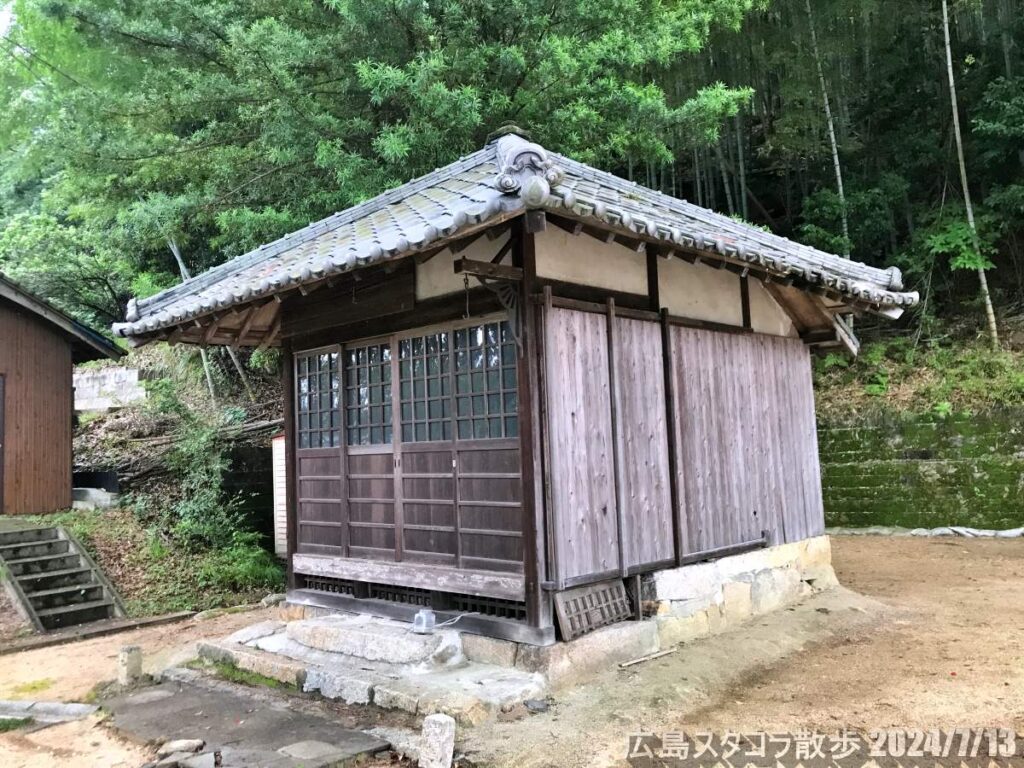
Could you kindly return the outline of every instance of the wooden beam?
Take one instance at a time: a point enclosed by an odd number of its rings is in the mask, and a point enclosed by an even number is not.
[[[617,361],[616,324],[616,311],[614,299],[609,297],[606,302],[606,317],[608,370],[610,389],[609,397],[610,407],[610,423],[612,438],[612,469],[617,539],[617,552],[620,575],[624,579],[628,574],[625,539],[626,532],[625,505],[623,497],[623,483],[621,475],[625,462],[623,442],[619,427],[619,379]]]
[[[659,311],[661,308],[660,295],[660,287],[658,265],[659,251],[654,248],[648,250],[646,257],[647,287],[649,302],[649,308],[653,311]]]
[[[752,329],[752,323],[749,284],[748,278],[744,275],[740,275],[740,293],[742,320],[742,327],[746,329]]]
[[[273,344],[280,332],[281,326],[280,312],[277,317],[259,346],[258,345],[258,350],[264,350]]]
[[[495,240],[511,230],[511,222],[505,222],[495,227],[491,227],[485,230],[485,235],[489,241]]]
[[[211,315],[212,320],[211,321],[204,331],[200,342],[202,346],[207,346],[213,338],[217,331],[223,318],[216,315]]]
[[[470,274],[480,277],[513,281],[522,281],[524,272],[521,268],[463,258],[454,261],[454,273],[459,274]]]
[[[513,247],[513,238],[510,237],[502,246],[491,260],[491,264],[498,264],[504,260],[505,256],[509,254]]]
[[[660,314],[662,337],[663,368],[667,425],[667,453],[669,465],[669,487],[671,503],[674,557],[676,564],[680,564],[687,545],[687,539],[678,472],[679,453],[676,414],[676,402],[677,386],[675,356],[673,349],[673,336],[667,309],[663,309]]]
[[[257,315],[267,304],[263,304],[255,305],[251,308],[244,321],[236,337],[235,346],[240,346],[244,345],[246,339],[252,327],[252,325]]]
[[[547,221],[545,212],[542,210],[528,210],[525,215],[524,231],[528,234],[535,234],[546,230]]]
[[[584,229],[584,225],[582,221],[573,219],[567,219],[557,216],[549,215],[548,219],[552,224],[574,236],[580,235]]]
[[[293,564],[293,558],[297,548],[297,467],[295,421],[295,364],[291,342],[286,339],[283,344],[282,364],[283,368],[283,416],[285,437],[286,521],[287,584],[289,589],[296,588]]]
[[[477,232],[471,235],[452,242],[448,247],[451,253],[455,255],[466,249],[468,247],[482,236],[483,232]]]

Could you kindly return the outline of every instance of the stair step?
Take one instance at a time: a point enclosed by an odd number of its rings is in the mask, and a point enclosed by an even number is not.
[[[44,556],[68,553],[70,548],[68,540],[56,539],[37,543],[20,543],[5,545],[0,545],[0,557],[7,561],[15,561]]]
[[[76,625],[113,617],[115,613],[114,602],[109,599],[101,599],[88,602],[37,611],[37,615],[46,629],[54,629]]]
[[[19,576],[31,574],[42,574],[81,566],[82,562],[80,556],[74,553],[59,554],[31,557],[20,559],[5,560],[5,564],[14,576]]]
[[[0,533],[0,546],[5,546],[26,543],[36,543],[44,541],[53,541],[59,538],[58,530],[55,528],[29,528],[19,530]]]
[[[42,573],[31,573],[15,576],[24,592],[36,592],[54,588],[78,585],[87,585],[93,583],[91,568],[78,566],[64,569],[50,571]]]
[[[98,584],[88,584],[50,589],[26,594],[26,597],[38,613],[55,608],[77,606],[104,599],[106,595],[103,585]]]

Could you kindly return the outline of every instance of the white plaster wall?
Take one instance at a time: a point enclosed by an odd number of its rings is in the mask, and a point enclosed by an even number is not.
[[[465,258],[490,262],[510,237],[507,233],[494,240],[488,239],[484,234],[456,256],[447,249],[440,252],[427,261],[416,266],[416,300],[422,300],[464,291],[464,275],[454,273],[454,262],[456,258]],[[478,283],[471,278],[470,287],[477,287]]]
[[[742,310],[740,294],[740,279],[738,275],[724,269],[717,269],[701,264],[692,264],[674,257],[667,259],[660,259],[658,263],[660,296],[662,305],[672,314],[693,319],[704,320],[742,327]]]
[[[570,282],[615,291],[645,295],[647,291],[646,256],[615,243],[607,243],[586,235],[575,236],[550,224],[545,231],[538,234],[536,241],[537,272],[539,277],[557,281]]]
[[[791,319],[759,280],[749,279],[749,285],[751,320],[752,327],[755,332],[779,336],[795,337],[799,335]]]

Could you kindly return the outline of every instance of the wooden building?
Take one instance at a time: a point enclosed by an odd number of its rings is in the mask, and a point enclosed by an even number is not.
[[[73,364],[103,358],[115,359],[124,354],[104,337],[74,320],[0,275],[0,514],[8,515],[45,513],[70,508],[72,499]]]
[[[409,618],[422,605],[461,619],[462,629],[544,645],[556,639],[554,605],[580,585],[608,584],[608,596],[638,589],[639,574],[819,535],[823,527],[809,350],[834,347],[857,352],[850,318],[866,311],[895,317],[918,297],[902,290],[900,272],[874,268],[803,246],[570,160],[510,132],[455,163],[271,243],[152,298],[138,301],[116,333],[135,342],[281,346],[285,360],[290,600]]]

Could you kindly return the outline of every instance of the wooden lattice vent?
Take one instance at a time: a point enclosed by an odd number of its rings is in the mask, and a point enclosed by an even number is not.
[[[632,618],[633,612],[624,584],[621,580],[614,580],[573,588],[557,594],[554,601],[562,639],[568,641],[589,633],[599,628]]]

